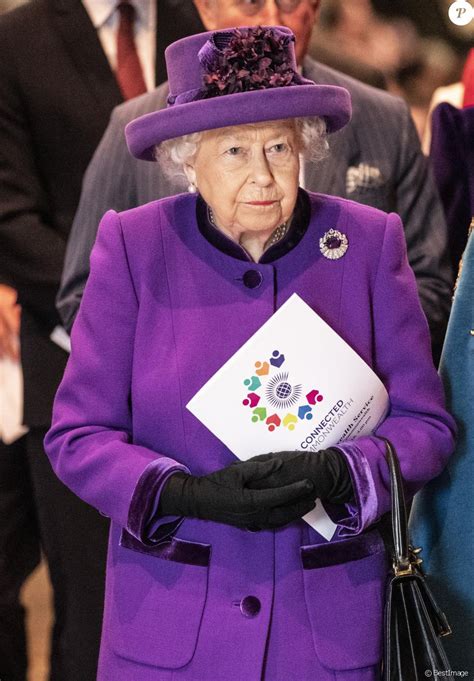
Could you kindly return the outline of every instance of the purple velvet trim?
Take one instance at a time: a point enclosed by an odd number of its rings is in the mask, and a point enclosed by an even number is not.
[[[169,476],[178,471],[189,473],[188,468],[172,459],[162,456],[150,463],[145,469],[139,479],[134,490],[130,504],[126,530],[140,542],[146,545],[153,545],[173,533],[182,522],[182,518],[169,517],[155,518],[156,511],[161,491]]]
[[[205,91],[202,87],[189,90],[185,91],[177,95],[168,95],[167,100],[167,105],[169,106],[185,104],[191,102],[200,100],[204,98]]]
[[[146,555],[171,561],[195,566],[206,567],[209,565],[211,552],[211,545],[207,544],[192,542],[173,537],[159,543],[146,546],[125,530],[122,530],[120,541],[120,546]]]
[[[344,504],[349,514],[342,519],[338,517],[334,520],[339,526],[338,537],[345,537],[360,533],[375,522],[378,517],[378,505],[375,485],[370,467],[366,457],[361,449],[357,446],[356,441],[338,443],[337,448],[345,457],[349,467],[355,499],[355,503]],[[331,518],[331,510],[329,504],[326,509]]]
[[[384,544],[378,530],[374,529],[366,533],[358,535],[342,541],[329,542],[324,544],[303,546],[300,549],[303,568],[307,570],[317,569],[359,560],[378,553],[385,552]]]

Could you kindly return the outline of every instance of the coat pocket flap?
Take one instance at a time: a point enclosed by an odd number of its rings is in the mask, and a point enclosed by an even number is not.
[[[143,664],[176,670],[190,662],[196,649],[208,588],[208,568],[211,546],[175,538],[154,547],[145,546],[129,535],[122,534],[120,546],[117,550],[117,561],[109,584],[110,624],[108,628],[112,646],[118,655]]]
[[[154,557],[181,563],[198,566],[205,567],[209,565],[211,550],[210,544],[193,542],[173,537],[167,539],[154,545],[145,545],[124,529],[123,528],[120,540],[120,546]]]
[[[338,542],[314,546],[301,547],[305,596],[316,654],[324,666],[333,670],[346,670],[372,666],[380,662],[382,654],[384,599],[388,570],[388,561],[384,546],[377,530]]]

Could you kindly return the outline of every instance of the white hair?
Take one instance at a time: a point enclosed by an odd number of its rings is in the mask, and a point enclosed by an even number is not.
[[[184,187],[189,183],[184,171],[184,167],[195,155],[203,135],[201,131],[165,141],[155,147],[155,157],[165,174],[172,180],[179,181]],[[322,118],[314,115],[314,117],[302,117],[279,121],[269,121],[270,124],[291,122],[295,125],[301,146],[301,152],[304,158],[313,162],[318,162],[327,156],[329,147],[327,139],[326,121]]]

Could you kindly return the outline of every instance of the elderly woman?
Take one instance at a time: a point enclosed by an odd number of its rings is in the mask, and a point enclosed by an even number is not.
[[[440,472],[453,446],[453,422],[444,409],[440,383],[431,361],[428,329],[418,302],[413,274],[407,262],[400,218],[349,201],[304,192],[299,186],[301,156],[325,152],[324,128],[333,133],[350,119],[350,105],[347,91],[306,81],[296,71],[292,33],[283,28],[259,28],[201,34],[175,43],[167,52],[170,87],[169,107],[132,122],[127,132],[130,150],[139,158],[180,164],[194,192],[161,200],[118,215],[111,210],[103,219],[92,257],[91,274],[72,338],[72,355],[56,400],[53,425],[45,443],[57,475],[80,496],[112,519],[107,570],[106,602],[98,679],[102,681],[335,681],[369,681],[380,677],[384,591],[389,563],[377,525],[390,500],[383,445],[376,437],[361,437],[317,453],[279,452],[241,462],[184,407],[193,395],[295,291],[347,341],[379,375],[390,393],[391,409],[377,432],[395,443],[409,494]],[[339,528],[330,543],[299,518],[314,506],[316,497],[323,500]]]

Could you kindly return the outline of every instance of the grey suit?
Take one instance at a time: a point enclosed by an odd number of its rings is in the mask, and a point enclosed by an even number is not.
[[[416,275],[421,302],[429,321],[435,355],[440,349],[449,312],[452,283],[452,275],[447,257],[447,239],[446,226],[427,160],[422,154],[417,136],[408,108],[404,102],[320,64],[307,57],[304,64],[304,75],[318,83],[341,85],[351,92],[354,118],[346,128],[330,137],[330,157],[317,164],[307,164],[305,168],[305,185],[308,190],[337,195],[400,214],[404,223],[410,263]],[[166,83],[153,92],[116,107],[107,130],[86,173],[81,199],[68,245],[61,289],[56,303],[66,328],[71,329],[89,271],[89,258],[100,218],[107,209],[122,210],[182,191],[184,187],[172,183],[164,177],[157,164],[135,160],[129,155],[124,140],[123,129],[130,120],[166,105],[167,87]]]

